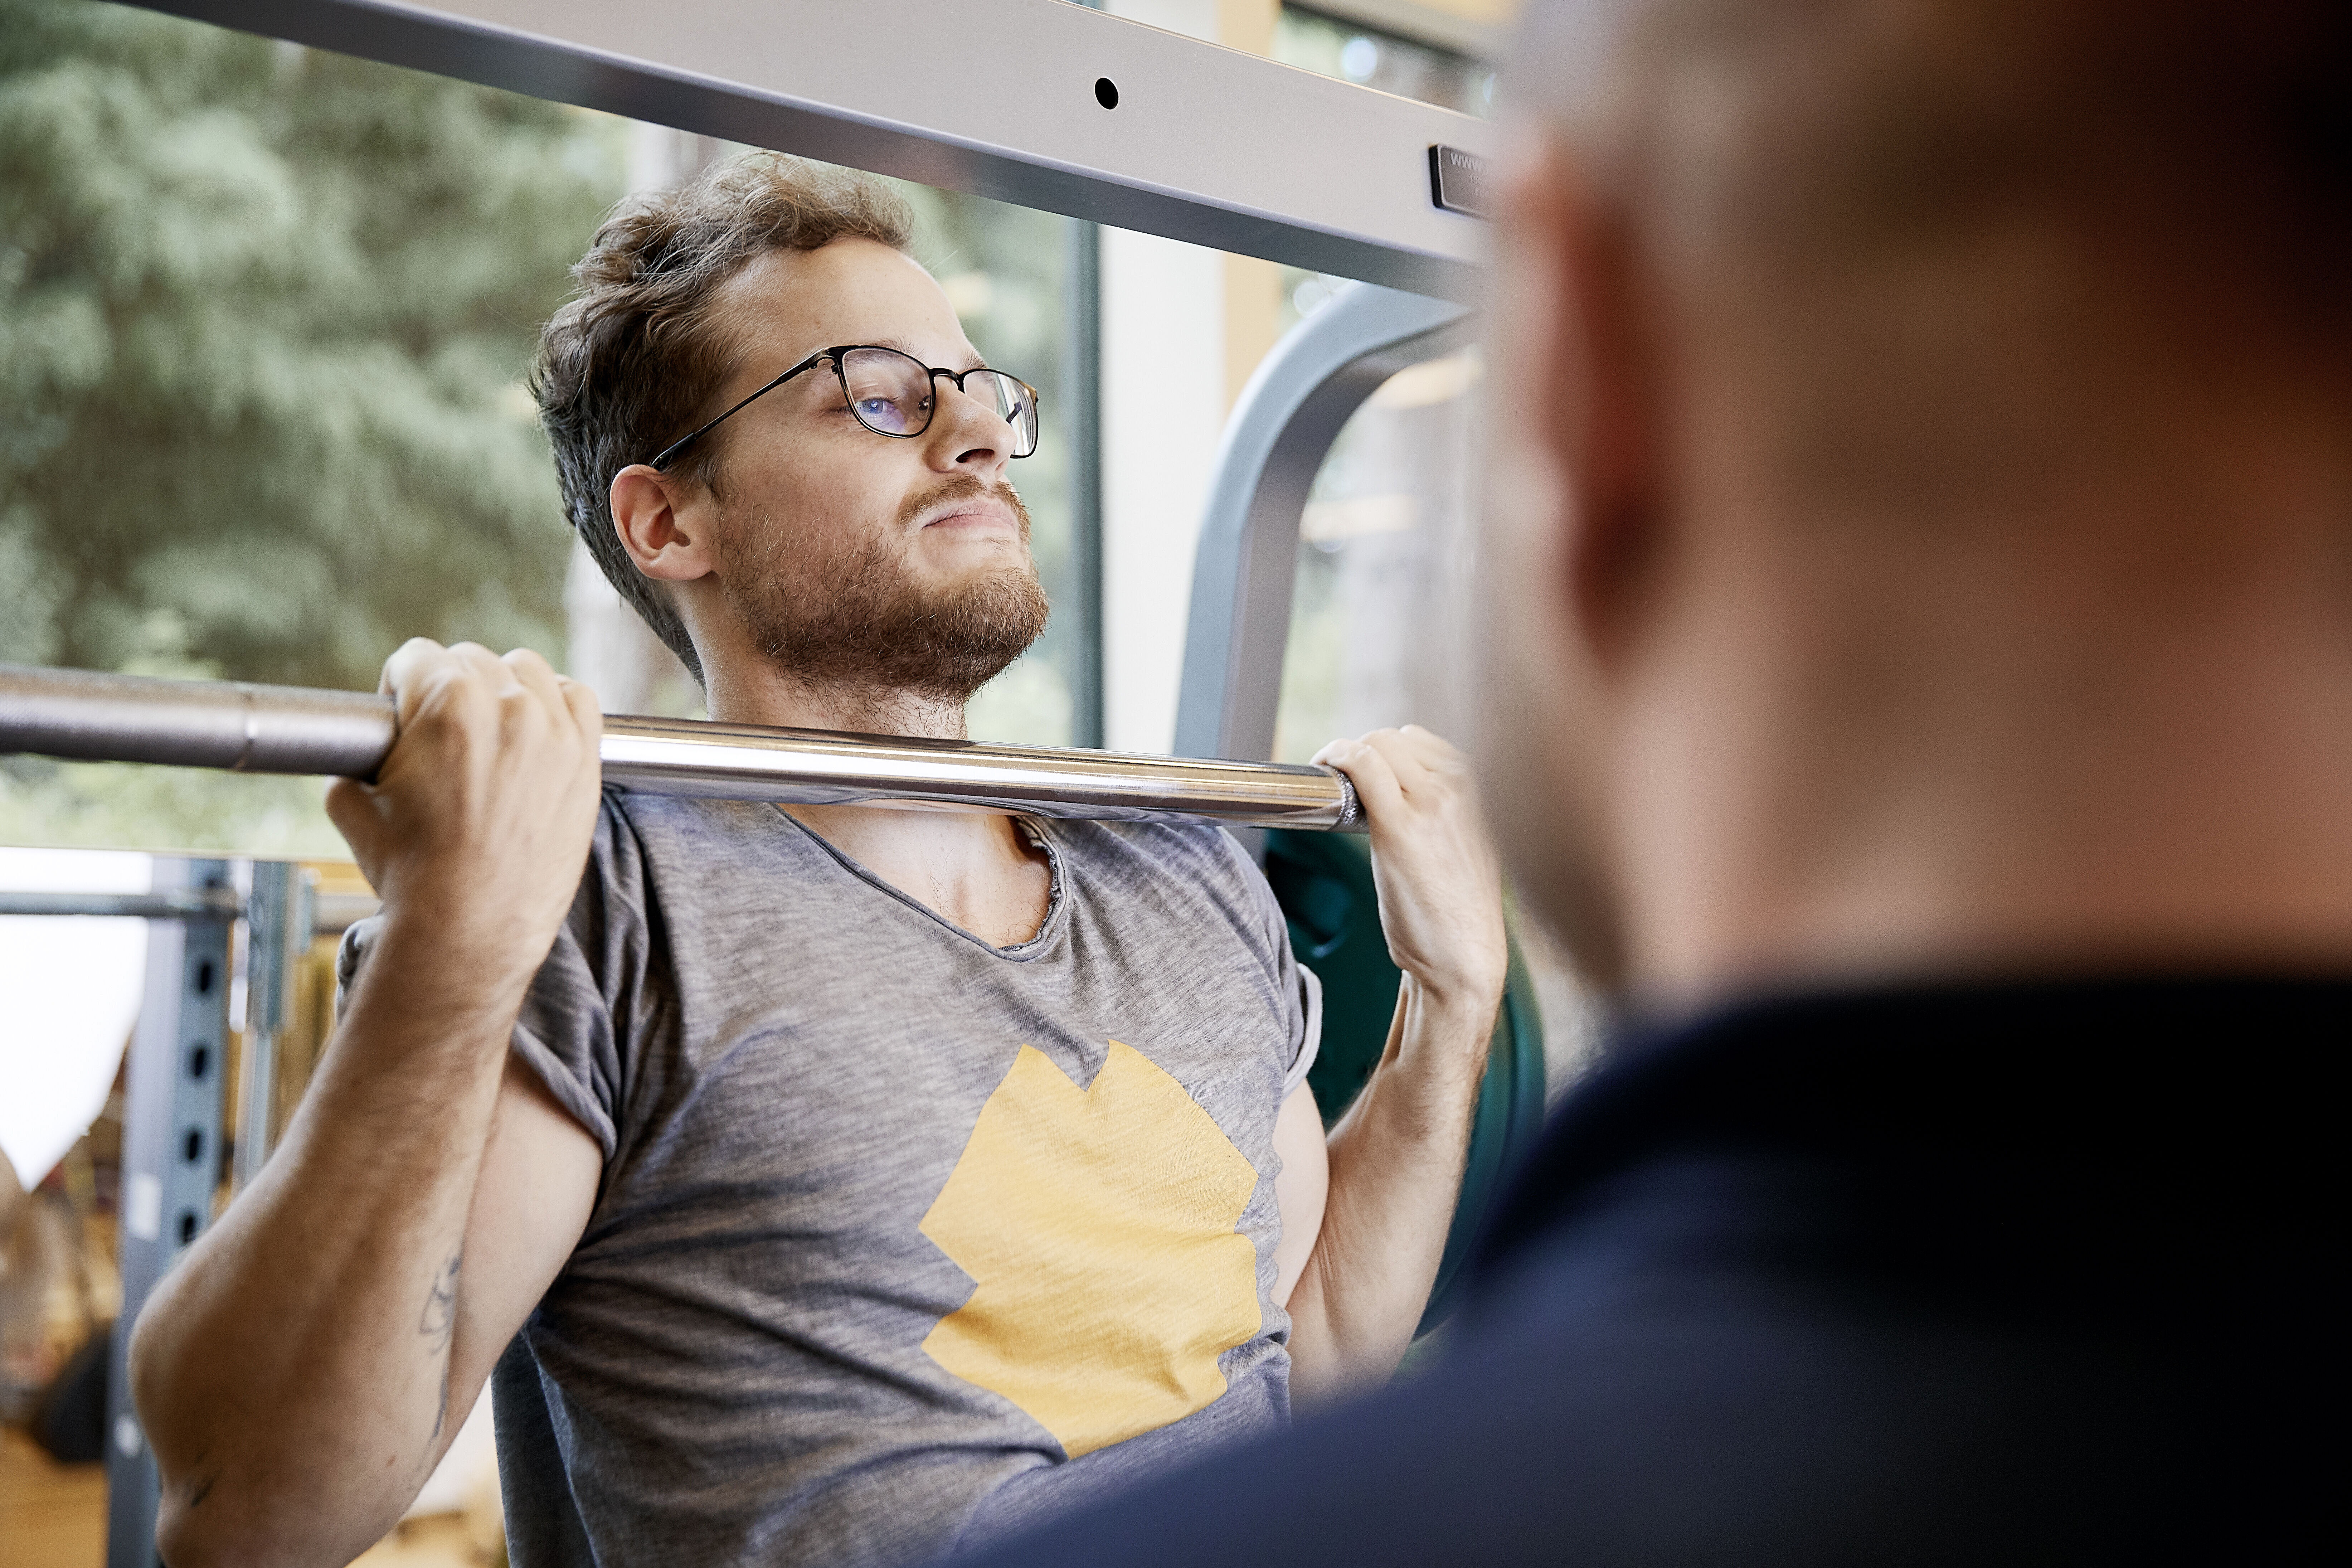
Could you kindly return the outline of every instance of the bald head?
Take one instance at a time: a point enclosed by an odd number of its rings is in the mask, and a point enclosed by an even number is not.
[[[2216,826],[2266,795],[2221,756],[2231,748],[2316,789],[2344,751],[2312,711],[2221,714],[2228,690],[2352,688],[2352,11],[2334,0],[2268,5],[2041,0],[1693,0],[1538,5],[1510,94],[1526,121],[1506,220],[1496,350],[1503,408],[1488,688],[1509,705],[1489,737],[1525,879],[1604,976],[1687,990],[1801,971],[2058,962],[2224,944],[2302,951],[2352,931],[2352,908],[2300,881],[2284,900],[2193,889],[2217,868],[2259,861]],[[2303,821],[2273,783],[2263,807]],[[2137,928],[2116,905],[2168,911]]]
[[[2076,441],[2102,403],[2101,376],[2210,375],[2213,360],[2265,362],[2265,373],[2341,378],[2352,348],[2352,10],[2334,0],[2276,4],[2117,0],[1663,0],[1538,5],[1516,93],[1573,142],[1588,176],[1629,206],[1695,331],[1752,357],[1769,377],[1792,477],[1847,492],[1874,482],[1932,501],[1968,479],[2013,478],[2062,428]]]

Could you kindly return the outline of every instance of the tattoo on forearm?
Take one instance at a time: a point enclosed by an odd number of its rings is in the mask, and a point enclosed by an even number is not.
[[[449,1404],[447,1352],[453,1341],[457,1316],[457,1289],[462,1254],[454,1252],[431,1287],[420,1318],[419,1331],[436,1356],[442,1358],[440,1395],[432,1436],[436,1441],[445,1426]]]
[[[419,1331],[436,1352],[446,1350],[453,1339],[457,1315],[457,1288],[462,1253],[453,1253],[431,1288],[420,1319]]]

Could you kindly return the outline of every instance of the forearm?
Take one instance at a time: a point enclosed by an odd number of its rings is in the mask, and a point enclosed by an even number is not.
[[[228,1556],[249,1563],[348,1561],[393,1522],[442,1448],[460,1248],[522,983],[436,931],[393,917],[378,937],[320,1069],[270,1165],[161,1286],[139,1322],[132,1344],[133,1387],[163,1477],[163,1534],[180,1567]]]
[[[1294,1392],[1305,1401],[1389,1376],[1409,1346],[1434,1280],[1457,1198],[1498,997],[1479,987],[1450,997],[1437,994],[1408,974],[1403,981],[1387,1048],[1375,1072],[1328,1140],[1329,1190],[1316,1245],[1290,1300]]]

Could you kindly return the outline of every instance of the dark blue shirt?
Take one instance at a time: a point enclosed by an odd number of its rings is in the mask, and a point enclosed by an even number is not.
[[[1064,1521],[979,1561],[992,1568],[1063,1564],[1787,1564],[2303,1560],[2342,1552],[2345,1279],[2337,1065],[2352,1035],[2352,984],[2186,980],[1911,989],[1758,1001],[1677,1027],[1633,1031],[1565,1102],[1484,1247],[1480,1289],[1438,1368]]]

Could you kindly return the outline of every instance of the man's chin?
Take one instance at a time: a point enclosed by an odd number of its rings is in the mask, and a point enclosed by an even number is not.
[[[923,552],[908,563],[905,585],[919,599],[955,599],[970,593],[988,593],[1000,583],[1037,581],[1037,567],[1018,542],[973,541]]]
[[[995,527],[965,529],[956,524],[942,524],[925,529],[918,537],[907,565],[910,588],[927,596],[957,594],[978,581],[1013,573],[1034,580],[1037,572],[1027,547],[1016,535]]]
[[[876,674],[887,683],[962,701],[1014,661],[1044,634],[1050,608],[1026,549],[1015,545],[1018,554],[1009,559],[1003,554],[961,572],[941,572],[930,582],[910,573],[907,595],[877,618],[885,626],[896,623],[870,649],[877,658]]]
[[[814,685],[917,693],[932,700],[961,700],[1008,666],[1044,633],[1049,608],[1025,542],[1000,536],[982,540],[921,540],[896,550],[878,545],[835,572],[810,571],[806,562],[790,577],[748,570],[729,578],[730,605],[762,654],[778,670]]]

